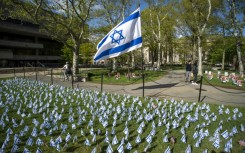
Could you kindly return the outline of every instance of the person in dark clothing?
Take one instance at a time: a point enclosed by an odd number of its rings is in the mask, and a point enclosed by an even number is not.
[[[197,82],[198,66],[198,63],[197,65],[198,61],[195,61],[193,67],[193,72],[192,70],[194,78],[194,82],[192,82],[192,84],[197,85],[196,81]]]
[[[191,65],[191,61],[190,59],[186,65],[186,82],[190,82],[191,74],[192,66]]]

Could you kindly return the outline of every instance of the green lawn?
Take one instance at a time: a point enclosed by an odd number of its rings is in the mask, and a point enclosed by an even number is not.
[[[101,69],[103,70],[92,70],[84,72],[82,73],[87,73],[89,81],[97,83],[101,83],[101,78],[103,73],[103,83],[107,84],[124,85],[136,83],[141,83],[142,81],[142,72],[143,71],[139,70],[130,71],[130,73],[134,73],[136,76],[134,79],[133,77],[129,78],[125,75],[128,74],[128,70],[124,69],[125,70],[121,70],[117,71],[120,73],[120,78],[117,79],[115,76],[116,72],[112,73],[110,72],[112,71],[105,69]],[[167,71],[144,71],[145,82],[152,81],[154,81],[161,78],[162,77],[167,74]]]
[[[232,139],[232,152],[241,152],[243,148],[237,143],[239,139],[244,139],[244,132],[241,132],[241,124],[245,125],[245,121],[244,116],[245,112],[245,108],[236,108],[228,106],[214,105],[202,103],[192,103],[181,101],[136,97],[105,93],[101,94],[101,92],[68,88],[34,81],[30,81],[22,79],[10,80],[2,80],[0,84],[0,110],[1,114],[0,135],[2,139],[0,139],[0,144],[3,144],[7,137],[7,132],[10,128],[13,132],[10,136],[4,151],[10,152],[14,144],[14,135],[21,141],[16,144],[19,148],[18,152],[23,152],[24,148],[36,153],[37,147],[44,152],[58,152],[55,147],[50,147],[49,141],[52,139],[56,140],[61,135],[62,142],[58,143],[62,152],[80,152],[89,153],[95,148],[100,152],[105,152],[109,144],[104,141],[106,137],[106,131],[108,131],[108,137],[114,153],[121,142],[121,138],[125,137],[124,130],[127,126],[129,130],[128,139],[124,141],[124,152],[135,152],[133,151],[143,152],[147,145],[146,138],[154,129],[156,133],[152,135],[152,142],[147,152],[155,152],[153,153],[164,152],[169,146],[173,152],[184,153],[189,143],[191,146],[192,152],[197,153],[208,149],[208,152],[222,152],[226,143]],[[202,139],[199,147],[194,146],[197,141],[200,137],[194,139],[193,135],[195,131],[201,132],[207,130],[210,134]],[[220,148],[215,148],[210,140],[219,126],[220,130],[219,132]],[[185,128],[185,133],[187,137],[187,143],[181,142],[181,128],[185,127],[189,121],[189,126]],[[235,127],[238,133],[234,133],[228,139],[224,139],[221,135],[226,129],[230,134]],[[174,145],[169,142],[163,142],[163,138],[167,135],[168,138],[172,136],[178,139]],[[137,130],[144,121],[143,133],[139,135]],[[91,128],[96,134],[96,141],[92,142]],[[29,137],[34,141],[32,146],[28,146],[26,143]],[[36,143],[38,137],[45,143],[39,147]],[[118,144],[112,146],[112,139],[116,136],[118,140]],[[35,138],[32,134],[34,126],[39,134]],[[129,141],[132,146],[132,150],[127,150],[126,146]],[[71,139],[66,143],[65,139],[69,132]],[[135,141],[138,135],[140,136],[141,142],[137,144]],[[91,143],[89,147],[84,144],[86,139]],[[62,132],[62,128],[67,124],[67,129]],[[25,126],[29,126],[29,130],[24,131]],[[41,131],[46,132],[46,136],[40,134]],[[155,110],[152,106],[153,104],[158,106]],[[174,122],[180,124],[174,128]],[[167,124],[171,125],[167,133]],[[115,134],[111,134],[114,126]],[[106,127],[101,124],[108,122]],[[158,126],[159,121],[164,124]],[[74,136],[78,139],[73,142]],[[71,128],[73,124],[76,128]],[[100,129],[100,134],[97,133]],[[83,131],[83,136],[80,131]]]
[[[207,74],[202,75],[204,76],[203,83],[207,85],[216,86],[226,88],[232,89],[241,90],[245,91],[245,84],[244,82],[242,87],[241,85],[241,87],[234,84],[233,85],[231,78],[230,81],[226,83],[222,83],[220,79],[218,78],[217,77],[217,71],[214,71],[214,75],[212,80],[208,80],[207,75]],[[221,73],[224,74],[223,70]],[[231,72],[232,71],[228,72],[231,73]],[[243,79],[245,78],[240,78]],[[244,81],[245,83],[245,80]]]

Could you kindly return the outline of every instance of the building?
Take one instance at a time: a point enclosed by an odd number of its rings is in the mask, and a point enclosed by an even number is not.
[[[0,20],[0,67],[11,67],[34,66],[58,66],[62,62],[61,51],[63,44],[51,39],[45,34],[39,31],[39,26],[35,24],[28,22],[9,18],[5,20]]]

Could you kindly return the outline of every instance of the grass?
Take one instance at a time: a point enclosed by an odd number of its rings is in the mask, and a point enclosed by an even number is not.
[[[152,124],[155,123],[156,127],[156,135],[153,136],[153,140],[150,148],[146,151],[156,153],[165,151],[169,145],[173,152],[184,153],[189,143],[192,148],[192,152],[202,152],[205,148],[210,152],[222,152],[227,141],[232,138],[232,152],[240,152],[243,148],[236,142],[245,137],[244,132],[240,132],[240,126],[245,123],[244,117],[238,117],[238,114],[245,115],[245,108],[238,108],[238,113],[233,113],[234,107],[207,104],[203,103],[192,103],[181,101],[136,97],[105,93],[101,93],[94,91],[75,89],[42,83],[43,82],[30,81],[23,79],[10,79],[8,80],[2,80],[0,84],[0,101],[1,122],[0,129],[0,144],[2,144],[6,138],[6,132],[10,127],[13,132],[7,145],[4,151],[9,153],[13,146],[14,135],[18,134],[21,141],[18,145],[19,147],[19,152],[23,152],[24,147],[28,149],[32,152],[36,152],[37,148],[41,149],[44,152],[59,152],[54,148],[49,146],[50,138],[55,139],[60,136],[62,137],[61,148],[61,152],[79,152],[90,153],[95,147],[98,152],[106,152],[108,144],[104,142],[106,130],[108,131],[108,137],[111,142],[115,135],[111,134],[113,123],[116,119],[115,131],[119,143],[111,146],[115,152],[125,134],[123,132],[126,122],[129,129],[129,139],[125,140],[124,149],[125,152],[144,152],[144,148],[148,145],[145,139],[152,130]],[[226,140],[220,135],[220,148],[216,149],[208,139],[213,136],[215,130],[219,127],[221,121],[223,121],[221,133],[226,130],[230,133],[233,127],[237,127],[238,133]],[[207,126],[197,129],[199,131],[208,129],[210,135],[201,141],[200,147],[193,147],[197,140],[192,137],[197,126],[209,122],[202,116],[206,114],[209,116],[211,123]],[[35,126],[32,119],[36,119],[39,123],[36,128],[40,134],[40,125],[46,120],[51,126],[51,128],[43,128],[47,134],[46,136],[40,135],[36,137],[31,136],[32,131]],[[187,137],[187,143],[182,143],[180,130],[186,123],[188,114],[193,118],[196,111],[198,115],[198,120],[194,122],[190,122],[190,126],[185,129]],[[158,126],[159,121],[165,122],[171,124],[168,137],[175,136],[177,141],[174,145],[169,142],[164,143],[163,139],[166,134],[166,125]],[[145,126],[141,135],[141,143],[136,144],[135,140],[138,135],[137,130],[139,126],[144,120]],[[91,141],[93,136],[90,133],[91,127],[95,131],[101,130],[101,134],[97,135],[95,143]],[[19,135],[26,125],[30,127],[23,137]],[[38,137],[44,142],[44,145],[38,147],[35,143]],[[33,138],[34,142],[32,146],[25,145],[29,137]],[[65,138],[68,132],[73,138],[67,142],[67,147],[63,148],[66,145]],[[128,151],[125,147],[129,141],[134,149]],[[66,132],[62,134],[61,125],[68,125]],[[179,122],[179,127],[173,128],[172,124],[174,120]],[[101,120],[108,121],[108,127],[103,127]],[[148,121],[144,118],[151,113],[153,119]],[[87,147],[84,143],[87,138],[92,145]],[[19,126],[13,128],[13,118]],[[73,144],[72,140],[75,135],[78,139]],[[153,104],[157,105],[158,109],[151,108]],[[72,124],[76,124],[76,129],[72,129]],[[212,114],[216,115],[217,119],[213,122],[214,117]],[[231,112],[229,114],[225,113],[227,109]],[[136,120],[142,116],[142,120],[138,121]],[[233,120],[234,114],[238,119]],[[89,122],[94,124],[89,127]],[[222,114],[219,114],[219,110],[222,110]],[[85,132],[81,136],[81,130]],[[68,119],[73,117],[74,121]],[[22,119],[24,123],[20,125]],[[58,118],[59,114],[63,117]],[[131,115],[131,120],[128,119]],[[58,129],[55,129],[57,124]],[[27,116],[20,116],[24,114]]]
[[[214,75],[212,80],[208,80],[207,75],[205,74],[203,75],[204,77],[203,83],[207,85],[217,86],[220,87],[239,90],[245,91],[245,84],[244,82],[242,87],[241,85],[241,87],[234,84],[233,84],[231,80],[230,81],[226,83],[222,83],[220,79],[218,78],[217,77],[217,72],[214,72]],[[224,72],[220,72],[223,74],[224,74]],[[229,73],[231,73],[230,71]]]
[[[100,69],[102,70],[93,70],[87,71],[84,73],[88,73],[88,77],[89,81],[96,83],[101,83],[101,78],[103,73],[103,83],[108,84],[122,85],[126,85],[136,83],[142,83],[141,70],[139,70],[129,71],[132,73],[136,73],[134,74],[138,77],[132,78],[133,77],[129,78],[124,74],[128,74],[128,70],[124,69],[125,70],[119,70],[120,74],[120,78],[118,79],[115,78],[115,74],[117,73],[110,73],[110,70],[104,69]],[[159,79],[168,73],[165,71],[144,71],[145,82],[151,81]]]

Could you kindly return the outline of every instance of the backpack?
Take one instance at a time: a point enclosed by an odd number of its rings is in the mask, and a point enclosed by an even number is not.
[[[70,74],[71,74],[72,70],[71,72],[71,65],[69,63],[67,66],[67,73]]]

